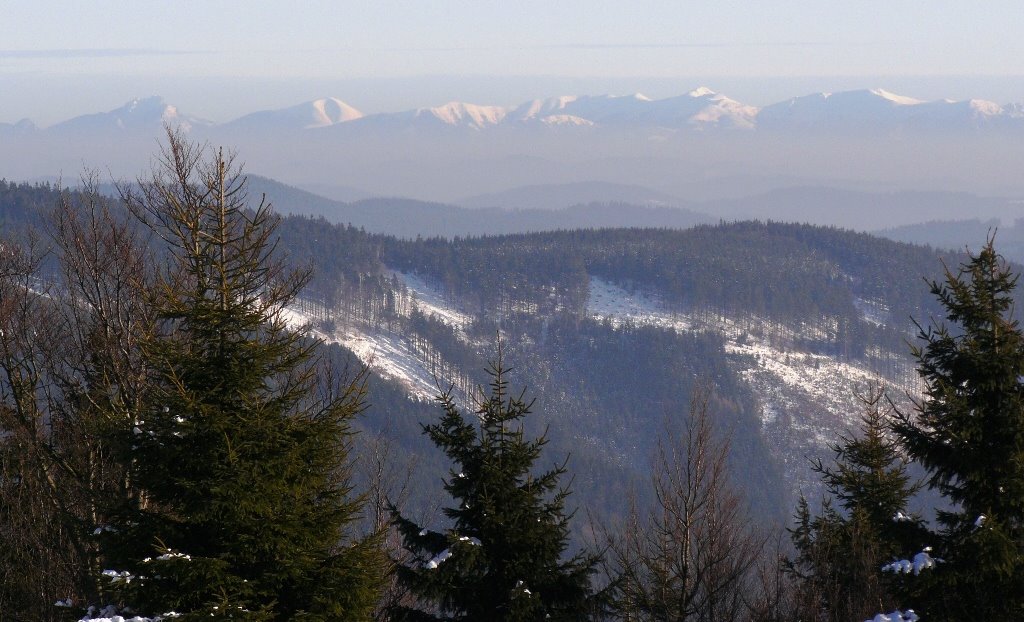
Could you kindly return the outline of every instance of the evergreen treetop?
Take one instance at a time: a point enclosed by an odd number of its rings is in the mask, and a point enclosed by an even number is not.
[[[137,506],[126,508],[107,545],[110,583],[126,608],[153,616],[175,611],[184,619],[309,620],[369,619],[383,567],[376,536],[359,538],[351,532],[362,503],[349,484],[347,460],[351,419],[360,411],[364,393],[360,382],[338,385],[318,370],[315,343],[287,325],[284,313],[308,277],[286,272],[274,258],[274,216],[267,204],[246,209],[244,180],[220,153],[205,162],[205,152],[172,133],[161,171],[124,195],[129,206],[166,241],[168,261],[152,299],[160,321],[158,333],[143,347],[152,380],[144,411],[133,423],[131,461],[142,496]]]
[[[912,413],[901,413],[895,427],[905,451],[928,471],[928,483],[950,501],[952,507],[938,512],[938,528],[933,535],[936,555],[944,561],[917,584],[920,611],[949,619],[960,615],[1001,619],[1024,619],[1024,381],[1024,337],[1014,316],[1012,294],[1018,278],[995,251],[992,239],[955,272],[946,268],[944,281],[930,283],[931,290],[940,302],[953,329],[943,323],[919,330],[923,345],[914,349],[926,395]]]
[[[894,516],[907,517],[896,522],[910,522],[908,515],[908,502],[920,488],[908,472],[908,461],[890,430],[891,411],[886,411],[881,405],[886,396],[881,388],[860,397],[866,407],[860,417],[859,436],[840,435],[839,441],[828,445],[834,454],[833,464],[826,464],[820,460],[813,461],[812,470],[820,475],[826,490],[833,499],[837,500],[848,517],[860,516],[880,535],[890,534]]]
[[[828,496],[817,515],[813,515],[806,499],[801,497],[796,514],[796,525],[790,532],[797,556],[787,562],[787,568],[798,580],[798,602],[805,612],[824,612],[825,619],[837,621],[863,619],[881,610],[889,611],[900,607],[900,581],[890,574],[880,573],[881,566],[912,549],[921,550],[925,535],[922,521],[909,513],[908,502],[920,487],[909,475],[907,462],[890,430],[890,412],[882,408],[885,393],[880,388],[860,397],[865,405],[857,435],[841,435],[839,441],[830,445],[835,457],[829,465],[816,459],[811,468],[819,474]]]
[[[444,412],[440,422],[424,426],[424,431],[453,463],[453,469],[443,488],[455,502],[444,510],[451,527],[443,532],[425,529],[396,513],[395,521],[412,558],[397,569],[400,582],[408,588],[413,601],[391,612],[399,620],[586,620],[596,601],[590,582],[598,561],[596,556],[581,554],[566,558],[569,535],[565,501],[568,493],[559,483],[566,470],[565,462],[538,474],[532,473],[547,438],[526,438],[521,419],[530,413],[532,403],[520,395],[510,394],[499,351],[499,359],[488,368],[492,379],[489,396],[482,397],[473,419],[468,419],[460,412],[449,390],[439,397]]]

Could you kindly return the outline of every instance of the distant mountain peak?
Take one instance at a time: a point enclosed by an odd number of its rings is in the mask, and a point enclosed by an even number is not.
[[[699,98],[703,97],[714,96],[718,94],[715,91],[705,86],[700,86],[695,89],[691,90],[688,95],[693,98]]]
[[[115,115],[123,119],[128,116],[142,120],[151,120],[155,119],[168,120],[178,117],[178,111],[176,107],[167,103],[162,96],[154,95],[148,97],[134,98],[120,107],[109,112],[108,114]]]
[[[334,97],[324,97],[284,108],[251,113],[228,123],[227,126],[242,127],[249,129],[266,129],[276,131],[321,128],[356,120],[364,116],[362,112],[341,99]]]
[[[83,115],[63,122],[51,127],[47,131],[64,130],[94,132],[115,129],[120,131],[143,132],[159,131],[162,125],[170,125],[188,132],[196,126],[211,126],[210,122],[188,115],[181,114],[176,106],[170,105],[160,96],[154,95],[130,100],[121,106],[107,112]]]
[[[332,97],[328,97],[314,100],[308,103],[308,106],[312,108],[314,113],[314,122],[305,127],[319,127],[346,122],[360,118],[364,116],[362,112],[340,99]]]
[[[994,102],[980,99],[972,99],[968,101],[968,105],[972,111],[979,115],[986,116],[996,116],[1004,113],[1005,112],[1002,106]]]

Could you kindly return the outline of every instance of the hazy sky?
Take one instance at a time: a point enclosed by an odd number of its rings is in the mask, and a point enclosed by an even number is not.
[[[509,104],[527,96],[552,95],[582,87],[591,92],[648,89],[658,96],[684,92],[700,81],[757,105],[810,90],[883,86],[921,97],[989,97],[999,101],[1024,100],[1024,81],[1005,78],[1024,75],[1024,7],[1019,0],[888,0],[823,0],[614,2],[601,0],[437,0],[352,2],[334,1],[157,1],[0,0],[0,122],[28,117],[45,124],[80,113],[110,109],[137,95],[161,94],[187,111],[221,121],[261,107],[281,106],[324,95],[339,96],[368,111],[438,104],[449,98],[473,96],[482,103]]]

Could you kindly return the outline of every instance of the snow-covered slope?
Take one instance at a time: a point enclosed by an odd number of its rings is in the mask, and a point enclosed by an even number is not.
[[[997,103],[979,99],[971,99],[962,101],[940,100],[924,103],[914,108],[914,113],[908,121],[909,125],[920,129],[939,130],[954,130],[986,128],[995,125],[1011,124],[1014,120],[1013,115]]]
[[[996,103],[977,99],[962,101],[944,100],[924,101],[879,89],[829,93],[818,93],[795,98],[764,107],[758,114],[756,120],[758,129],[777,131],[827,131],[838,132],[872,130],[889,130],[895,128],[939,130],[952,130],[986,127],[994,123],[1012,121],[1012,114]]]
[[[497,125],[503,121],[508,113],[507,109],[499,106],[490,106],[459,102],[450,102],[440,106],[411,110],[403,112],[369,115],[352,124],[363,130],[376,128],[383,129],[406,129],[465,128],[475,130],[485,129]]]
[[[543,121],[552,117],[578,119],[577,125],[585,121],[595,125],[680,128],[727,127],[748,129],[753,128],[757,111],[756,107],[744,105],[703,86],[684,95],[655,100],[639,93],[623,96],[608,95],[586,96],[565,96],[530,101],[520,105],[510,113],[509,118],[520,122]]]
[[[364,117],[363,113],[347,103],[337,98],[329,97],[314,100],[286,108],[252,113],[228,123],[223,127],[231,129],[269,130],[294,130],[324,127],[355,120]]]
[[[339,326],[329,331],[323,329],[315,318],[303,308],[309,305],[309,301],[302,301],[284,310],[283,314],[290,325],[296,327],[310,327],[313,335],[327,343],[339,343],[349,350],[365,365],[385,379],[396,381],[404,387],[412,399],[429,400],[439,394],[433,376],[429,374],[422,358],[414,349],[408,339],[393,333],[356,324]]]
[[[839,357],[800,351],[788,346],[798,336],[812,336],[815,330],[810,327],[795,332],[769,322],[717,316],[668,312],[655,298],[626,290],[601,278],[591,277],[587,310],[591,317],[618,325],[628,322],[635,325],[653,325],[683,333],[693,331],[716,333],[724,339],[725,353],[735,370],[757,399],[762,436],[782,466],[790,491],[816,485],[808,467],[808,457],[823,455],[838,431],[854,430],[864,407],[858,397],[874,386],[884,385],[896,401],[919,392],[916,376],[909,367],[898,372],[882,372],[867,361],[849,361]],[[327,341],[341,343],[382,377],[401,383],[413,399],[432,399],[438,392],[436,381],[427,362],[431,354],[402,335],[355,323],[337,324],[329,334],[321,330],[318,335]],[[412,302],[403,312],[408,313],[414,308],[455,328],[460,335],[473,318],[424,280],[410,273],[388,272],[388,278],[400,283]],[[885,320],[884,309],[862,301],[862,311],[868,321],[877,322]],[[288,310],[293,324],[311,322],[314,315],[296,308]],[[463,375],[463,383],[468,392],[469,383]],[[445,384],[453,378],[439,378]]]
[[[446,299],[439,291],[417,275],[395,271],[388,271],[387,275],[400,281],[413,298],[415,307],[421,312],[457,329],[462,330],[472,322],[473,318]]]
[[[610,320],[614,324],[625,322],[641,325],[653,325],[678,331],[711,331],[722,335],[725,340],[725,350],[736,370],[759,400],[762,434],[781,465],[790,489],[796,491],[807,485],[814,485],[808,467],[807,457],[821,455],[839,430],[854,430],[864,409],[857,395],[864,395],[872,386],[886,386],[894,400],[900,401],[907,395],[915,395],[921,391],[914,374],[884,374],[865,363],[844,361],[837,357],[797,351],[780,346],[745,329],[751,321],[740,323],[728,317],[708,318],[667,312],[656,300],[642,294],[632,293],[598,278],[591,278],[588,311],[593,317]],[[878,319],[878,308],[864,305],[869,321]],[[761,321],[759,333],[784,332],[772,327]]]
[[[431,354],[428,344],[414,343],[405,336],[358,322],[334,323],[332,330],[326,330],[315,318],[324,315],[326,311],[310,301],[303,300],[282,311],[291,326],[310,326],[315,336],[329,343],[338,343],[352,352],[361,362],[383,378],[394,381],[405,387],[412,399],[432,400],[439,394],[439,382],[446,387],[453,382],[456,386],[456,397],[465,402],[470,388],[468,380],[464,375],[435,378],[434,369],[427,361]],[[388,277],[398,281],[409,295],[411,304],[402,308],[406,316],[416,309],[455,328],[459,335],[473,318],[449,302],[434,288],[415,275],[389,270]]]
[[[685,95],[652,101],[641,118],[646,124],[670,127],[691,127],[701,129],[714,128],[753,129],[758,111],[756,107],[743,104],[724,95],[717,93],[706,87],[700,87]]]
[[[586,119],[597,124],[621,123],[637,116],[637,111],[642,109],[652,100],[639,93],[623,96],[609,95],[585,96],[563,96],[540,101],[528,102],[519,106],[512,116],[524,120],[548,116],[554,114],[564,114]]]

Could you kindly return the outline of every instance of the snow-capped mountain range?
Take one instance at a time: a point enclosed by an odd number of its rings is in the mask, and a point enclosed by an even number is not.
[[[655,100],[638,93],[631,95],[572,95],[533,100],[511,107],[456,102],[392,113],[365,114],[339,98],[323,98],[280,109],[254,112],[220,125],[183,113],[159,97],[140,98],[108,112],[83,115],[40,130],[29,120],[0,124],[0,134],[127,131],[146,130],[170,124],[189,130],[232,131],[321,131],[328,127],[372,131],[460,128],[474,131],[523,127],[620,128],[663,128],[671,130],[806,131],[923,130],[949,130],[1024,127],[1024,103],[1002,105],[981,99],[924,101],[878,89],[804,95],[760,108],[744,104],[703,86],[682,95]]]
[[[977,99],[958,101],[948,100],[924,101],[891,93],[881,89],[833,93],[820,93],[795,98],[765,107],[757,113],[757,125],[759,129],[788,130],[842,129],[846,130],[883,129],[902,127],[910,129],[954,129],[991,127],[1023,122],[1019,105],[1002,106],[994,102]]]

